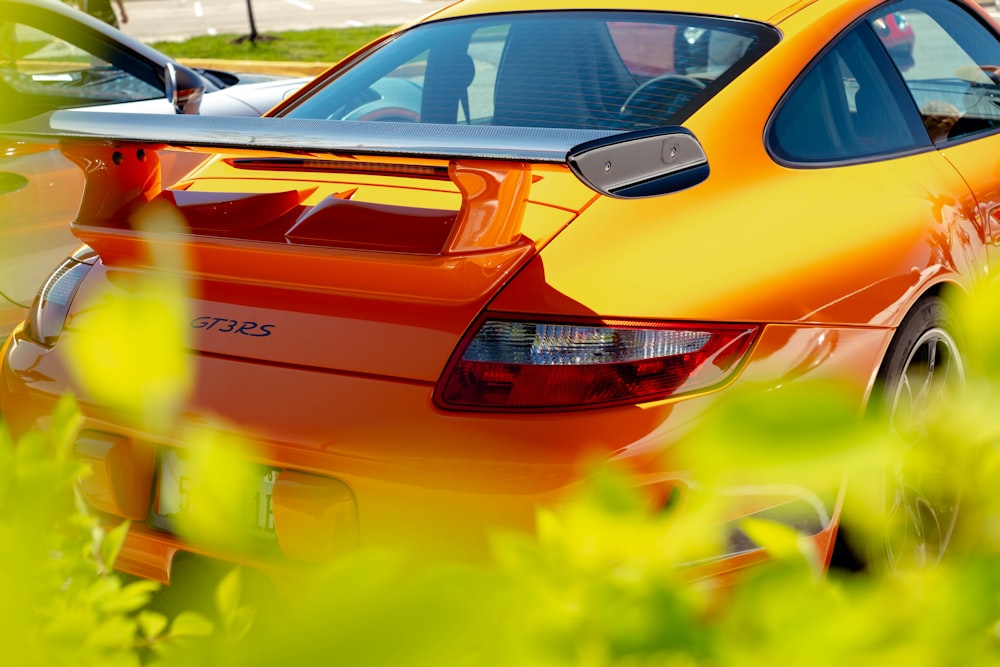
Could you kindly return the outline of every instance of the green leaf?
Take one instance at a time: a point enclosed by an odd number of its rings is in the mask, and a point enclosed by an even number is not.
[[[4,510],[9,500],[9,494],[14,482],[16,473],[15,462],[15,456],[12,442],[1,420],[0,422],[0,514],[7,514]]]
[[[171,638],[194,637],[203,637],[210,636],[214,631],[214,626],[212,622],[204,616],[195,612],[185,611],[177,615],[172,623],[169,634]]]
[[[104,602],[101,608],[108,613],[130,613],[149,604],[153,593],[159,589],[160,585],[156,582],[143,580],[131,583],[124,587],[111,598]]]
[[[81,310],[87,315],[76,334],[63,345],[72,370],[81,384],[97,403],[115,410],[120,419],[131,419],[153,430],[166,428],[174,418],[176,411],[191,387],[192,375],[186,344],[189,299],[185,281],[173,278],[171,274],[154,272],[110,289]]]
[[[85,601],[103,610],[105,604],[110,601],[120,593],[121,587],[121,583],[117,578],[111,577],[98,577],[88,588],[86,592]]]
[[[49,432],[55,450],[56,460],[63,461],[68,460],[73,454],[74,447],[82,422],[82,416],[75,400],[69,393],[61,397],[52,415]]]
[[[142,633],[145,638],[151,640],[158,638],[166,628],[168,623],[168,619],[165,615],[147,610],[143,610],[138,613],[137,619]]]
[[[256,617],[256,609],[245,606],[236,610],[233,616],[227,620],[227,632],[230,640],[234,641],[238,641],[244,638],[250,631],[253,627]]]
[[[126,520],[107,532],[104,537],[100,546],[100,551],[103,565],[106,570],[110,571],[116,561],[121,549],[130,526],[130,521]]]
[[[228,625],[238,612],[242,596],[242,578],[241,569],[237,567],[233,569],[222,578],[215,590],[215,604],[221,619]]]
[[[778,522],[753,518],[745,518],[740,523],[741,529],[756,543],[765,549],[776,559],[786,560],[811,556],[806,550],[805,543],[800,534],[792,528]]]
[[[19,438],[15,448],[17,464],[22,468],[27,464],[45,461],[50,458],[50,450],[49,439],[39,431],[30,431]]]
[[[47,645],[80,645],[94,632],[98,625],[98,614],[88,606],[77,606],[72,608],[60,609],[41,629],[41,638]]]
[[[123,616],[115,615],[106,619],[95,628],[91,630],[86,639],[86,645],[93,647],[99,647],[103,649],[125,649],[132,646],[136,633],[136,622]]]

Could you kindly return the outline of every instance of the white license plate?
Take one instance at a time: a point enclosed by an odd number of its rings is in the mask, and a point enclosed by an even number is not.
[[[160,467],[156,500],[153,516],[154,525],[174,531],[176,522],[200,510],[209,512],[212,508],[200,508],[197,494],[193,493],[194,466],[180,451],[162,450],[160,457]],[[274,536],[273,490],[279,470],[261,466],[259,476],[242,492],[240,521],[244,528],[269,536]]]

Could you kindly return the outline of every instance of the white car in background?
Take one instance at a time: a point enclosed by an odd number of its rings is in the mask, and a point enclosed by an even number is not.
[[[185,113],[231,116],[260,116],[310,79],[190,69],[115,28],[55,0],[0,0],[0,123],[16,121],[51,110],[71,108],[168,114]],[[84,180],[80,169],[63,156],[56,145],[4,140],[0,142],[0,337],[22,318],[42,280],[79,243],[69,229],[81,198]],[[182,176],[201,158],[193,153],[161,152],[164,180]]]

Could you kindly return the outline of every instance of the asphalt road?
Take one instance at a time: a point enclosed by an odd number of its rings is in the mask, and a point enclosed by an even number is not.
[[[127,33],[145,42],[185,39],[192,36],[218,34],[250,34],[248,2],[252,3],[253,16],[258,34],[266,34],[270,31],[333,28],[366,25],[397,25],[408,22],[449,4],[451,0],[124,0],[129,21],[120,26]]]

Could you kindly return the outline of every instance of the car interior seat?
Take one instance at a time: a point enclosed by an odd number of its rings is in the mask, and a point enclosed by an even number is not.
[[[619,59],[612,58],[613,46],[609,33],[593,28],[584,31],[580,25],[525,22],[514,23],[511,27],[497,73],[494,98],[493,125],[562,128],[619,128],[618,110],[634,86]],[[540,55],[540,46],[545,44],[544,55]]]

